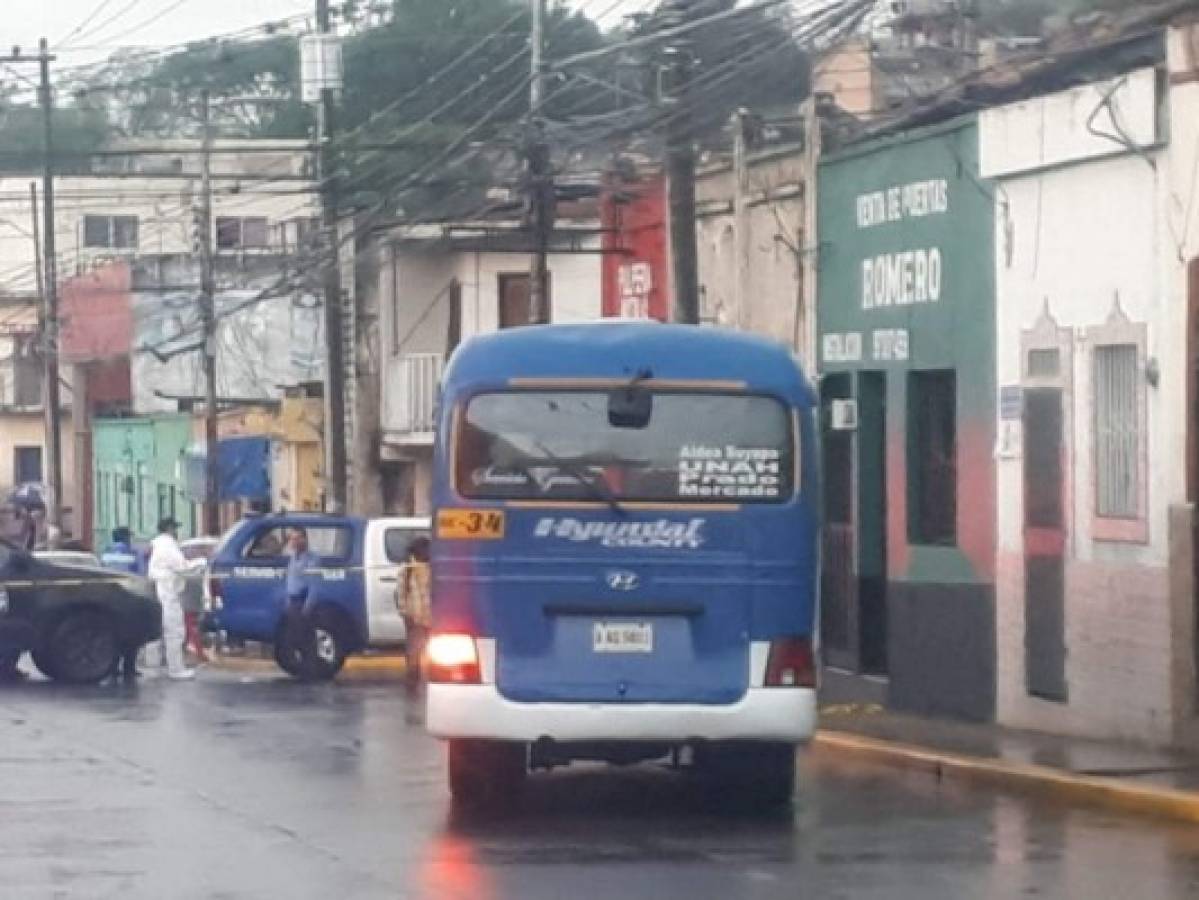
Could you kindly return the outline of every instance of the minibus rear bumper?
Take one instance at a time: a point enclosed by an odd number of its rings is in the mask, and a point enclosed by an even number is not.
[[[643,703],[517,703],[502,696],[495,684],[468,685],[437,683],[428,685],[426,727],[431,734],[442,739],[484,739],[530,742],[546,739],[561,742],[586,741],[612,741],[686,743],[705,740],[720,741],[734,740],[805,743],[814,735],[817,719],[816,690],[807,688],[751,687],[738,702],[722,705]]]

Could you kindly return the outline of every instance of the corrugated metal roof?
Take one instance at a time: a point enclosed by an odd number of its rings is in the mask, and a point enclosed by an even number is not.
[[[1175,18],[1199,12],[1199,0],[1174,0],[1151,4],[1136,4],[1121,13],[1095,14],[1076,21],[1074,25],[1048,37],[1045,46],[1033,52],[1010,57],[993,66],[972,73],[930,96],[919,98],[883,116],[851,126],[841,142],[842,146],[918,127],[939,123],[993,106],[1064,89],[1163,62],[1165,57],[1165,29]]]

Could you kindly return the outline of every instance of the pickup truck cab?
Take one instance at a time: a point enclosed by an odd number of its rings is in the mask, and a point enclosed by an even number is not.
[[[417,536],[429,536],[429,520],[417,518],[364,519],[360,517],[304,513],[255,516],[243,519],[225,534],[210,560],[205,585],[209,629],[223,632],[227,638],[269,643],[275,647],[275,659],[288,674],[297,675],[285,645],[287,538],[291,529],[305,529],[311,552],[319,558],[319,568],[309,573],[309,608],[317,633],[314,677],[331,679],[341,669],[347,656],[365,649],[394,647],[404,643],[406,630],[395,601],[398,567],[406,558],[409,545]]]

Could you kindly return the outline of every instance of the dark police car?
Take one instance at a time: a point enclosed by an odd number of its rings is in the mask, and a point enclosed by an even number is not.
[[[0,540],[0,666],[11,666],[22,652],[29,651],[36,665],[49,679],[76,684],[98,683],[114,671],[122,654],[161,637],[161,607],[145,579],[94,567],[72,566],[41,559]]]

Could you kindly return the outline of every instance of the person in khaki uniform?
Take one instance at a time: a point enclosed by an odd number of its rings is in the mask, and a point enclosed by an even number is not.
[[[422,677],[422,659],[431,626],[430,581],[430,569],[429,562],[430,542],[427,537],[417,537],[409,546],[407,560],[399,567],[397,587],[397,603],[406,628],[407,681],[411,689],[419,688]]]

